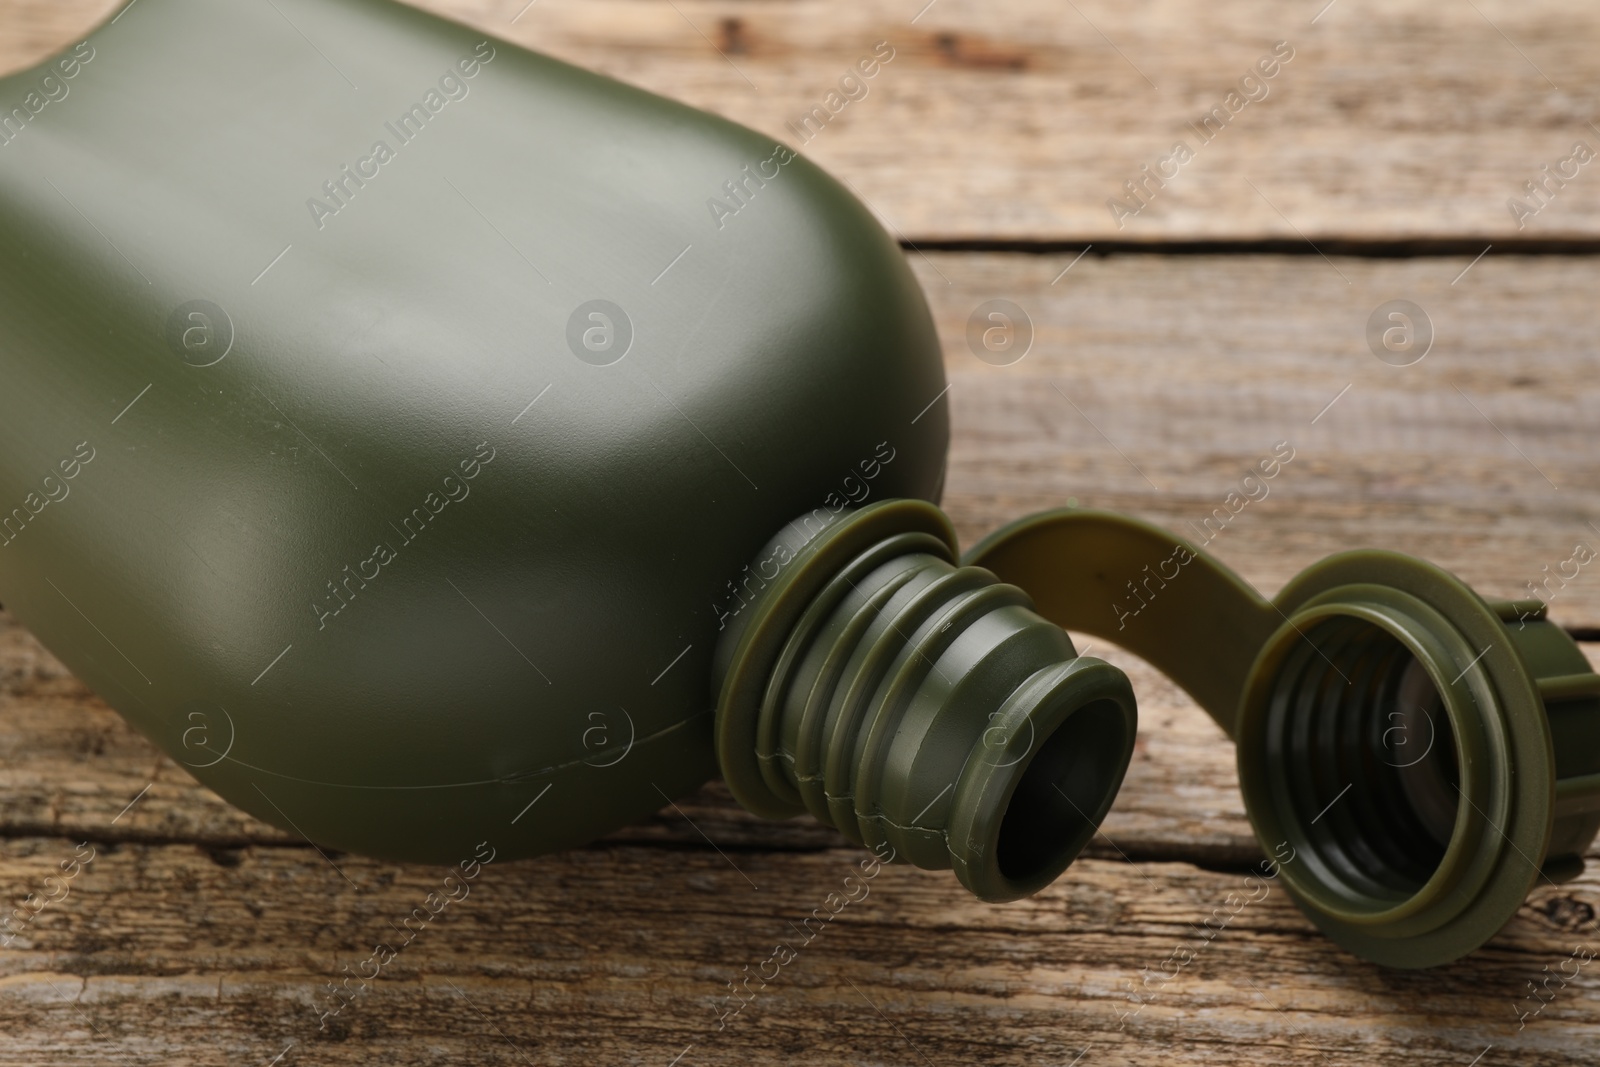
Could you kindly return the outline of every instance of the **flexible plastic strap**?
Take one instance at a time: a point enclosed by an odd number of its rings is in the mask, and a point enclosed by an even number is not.
[[[1138,655],[1181,685],[1232,738],[1241,691],[1258,652],[1284,619],[1280,613],[1233,572],[1190,543],[1152,524],[1111,512],[1083,509],[1062,509],[1035,514],[995,531],[965,554],[964,563],[982,567],[1031,594],[1037,612],[1062,627],[1108,640]]]

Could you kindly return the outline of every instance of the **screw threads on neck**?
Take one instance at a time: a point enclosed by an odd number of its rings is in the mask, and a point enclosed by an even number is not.
[[[1010,900],[1037,891],[1061,873],[1091,836],[1110,804],[1131,756],[1136,723],[1132,691],[1120,670],[1078,655],[1064,631],[1036,615],[1026,594],[978,568],[957,566],[954,536],[941,512],[923,502],[895,501],[847,514],[814,536],[794,525],[780,534],[763,558],[785,560],[778,575],[723,638],[718,657],[723,682],[718,712],[718,756],[736,797],[758,813],[781,817],[807,810],[857,842],[925,869],[949,868],[983,900]]]

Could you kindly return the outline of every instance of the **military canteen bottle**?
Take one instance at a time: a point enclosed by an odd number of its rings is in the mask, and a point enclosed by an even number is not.
[[[256,817],[331,847],[404,860],[455,863],[487,838],[507,858],[585,843],[722,774],[744,805],[772,817],[809,811],[882,855],[954,872],[983,899],[1021,897],[1059,875],[1105,815],[1133,749],[1135,705],[1123,674],[1076,651],[1020,590],[959,562],[951,526],[938,509],[948,431],[943,370],[930,314],[898,248],[857,200],[789,148],[733,124],[383,0],[141,0],[56,59],[0,81],[0,598],[72,670],[200,780]]]
[[[141,0],[57,58],[0,84],[0,601],[119,712],[219,794],[266,821],[330,846],[396,859],[456,863],[489,838],[500,856],[532,856],[600,837],[720,774],[743,806],[768,817],[810,813],[887,858],[953,871],[981,899],[1010,900],[1041,888],[1068,866],[1106,813],[1133,752],[1135,701],[1120,670],[1077,653],[1063,626],[1123,645],[1171,675],[1236,743],[1242,794],[1259,843],[1308,917],[1349,951],[1390,966],[1426,966],[1452,960],[1494,936],[1536,883],[1572,877],[1600,827],[1600,679],[1536,601],[1487,601],[1438,567],[1391,552],[1346,552],[1312,566],[1269,602],[1194,544],[1129,517],[1076,509],[1021,518],[962,556],[939,508],[948,433],[943,367],[929,311],[898,249],[857,200],[793,151],[746,129],[383,0]]]

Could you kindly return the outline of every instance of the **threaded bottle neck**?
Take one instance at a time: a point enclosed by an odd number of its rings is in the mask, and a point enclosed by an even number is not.
[[[1136,725],[1132,693],[1124,674],[1102,661],[1078,656],[1065,631],[1036,615],[1026,594],[981,569],[956,564],[955,538],[942,512],[918,501],[894,501],[840,517],[826,532],[788,528],[761,557],[789,560],[724,638],[722,699],[718,709],[719,759],[737,798],[757,812],[779,817],[807,811],[861,844],[927,869],[954,868],[961,881],[985,900],[1007,900],[1033,893],[1060,874],[1091,837],[1114,797],[1131,755]]]

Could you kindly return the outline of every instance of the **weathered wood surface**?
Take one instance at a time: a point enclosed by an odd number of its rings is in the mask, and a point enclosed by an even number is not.
[[[1475,0],[1471,3],[1365,0],[1325,0],[1058,4],[1032,0],[868,0],[848,4],[809,0],[421,0],[419,5],[500,36],[716,112],[793,143],[786,125],[823,103],[839,77],[883,39],[895,49],[894,60],[802,150],[850,182],[886,219],[913,240],[1239,240],[1328,241],[1600,239],[1600,172],[1588,165],[1521,228],[1506,203],[1583,141],[1600,151],[1591,102],[1600,97],[1600,67],[1591,58],[1600,30],[1600,7],[1550,0]],[[14,68],[75,37],[119,5],[115,0],[6,0],[0,69]],[[1295,55],[1208,145],[1187,126],[1200,121],[1278,40],[1287,40]],[[1138,215],[1119,224],[1105,204],[1146,166],[1155,167],[1181,138],[1197,153]]]
[[[946,352],[955,433],[946,503],[966,541],[1021,513],[1068,502],[1128,510],[1178,529],[1211,513],[1252,462],[1286,439],[1296,457],[1211,547],[1266,592],[1329,551],[1373,543],[1435,558],[1490,595],[1523,595],[1584,543],[1600,547],[1600,371],[1590,258],[1504,255],[1517,239],[1600,240],[1600,178],[1585,170],[1519,232],[1504,201],[1580,138],[1591,142],[1600,12],[1556,3],[1378,4],[1373,0],[1299,4],[975,4],[570,0],[424,0],[431,9],[793,140],[783,129],[878,39],[892,41],[897,58],[805,151],[850,182],[911,242],[1097,242],[1090,254],[908,253],[932,300]],[[1511,927],[1467,961],[1419,975],[1378,969],[1332,948],[1273,887],[1206,944],[1197,928],[1239,892],[1257,852],[1234,784],[1232,747],[1171,684],[1116,649],[1094,648],[1129,671],[1142,706],[1136,758],[1103,833],[1064,880],[1032,900],[995,908],[972,903],[950,875],[889,868],[721,1030],[729,983],[757,970],[863,858],[809,820],[767,824],[740,811],[718,784],[590,848],[533,862],[494,864],[324,1030],[316,1013],[324,983],[357,967],[438,885],[442,872],[318,852],[224,805],[127,727],[12,621],[0,614],[0,888],[14,904],[87,840],[96,859],[0,956],[0,1063],[600,1063],[1046,1063],[1568,1064],[1592,1059],[1600,1022],[1592,967],[1519,1029],[1529,986],[1599,942],[1600,873],[1536,891]],[[1118,229],[1103,203],[1281,37],[1297,49],[1282,75],[1137,216]],[[117,5],[109,0],[0,0],[0,69],[16,69],[73,40]],[[1396,297],[1420,303],[1438,335],[1425,360],[1401,369],[1376,360],[1364,337],[1372,309]],[[979,302],[1014,300],[1033,322],[1034,347],[1016,365],[989,367],[968,351],[965,324]],[[1108,242],[1283,241],[1304,255],[1100,255]],[[1600,637],[1600,575],[1588,568],[1554,591],[1551,616],[1585,637]],[[1321,258],[1301,234],[1328,249],[1434,239],[1465,250],[1461,256]]]
[[[0,1059],[7,1063],[180,1064],[356,1063],[677,1064],[1018,1064],[1281,1063],[1466,1065],[1492,1044],[1481,1064],[1568,1065],[1586,1061],[1599,1037],[1592,971],[1586,971],[1519,1031],[1527,984],[1595,943],[1593,901],[1600,879],[1539,890],[1494,946],[1461,963],[1424,974],[1386,971],[1350,960],[1312,932],[1278,889],[1183,864],[1084,859],[1070,876],[1026,903],[988,908],[952,893],[948,877],[889,867],[805,945],[798,927],[857,869],[858,851],[729,853],[609,844],[532,863],[491,865],[322,1030],[318,997],[330,976],[358,972],[378,943],[399,947],[396,927],[439,886],[441,873],[339,858],[342,875],[310,849],[261,847],[209,853],[190,846],[102,845],[66,899],[37,919],[28,946],[0,955]],[[70,850],[59,838],[11,840],[0,868],[6,882],[34,880]],[[799,951],[722,1030],[728,984],[760,971],[780,943]],[[1250,893],[1256,896],[1207,944],[1197,928]]]
[[[1278,440],[1296,450],[1261,501],[1247,504],[1208,547],[1264,592],[1275,592],[1300,569],[1331,552],[1368,545],[1406,551],[1435,560],[1490,596],[1528,596],[1531,581],[1559,623],[1600,637],[1600,567],[1566,565],[1579,541],[1600,552],[1600,351],[1595,345],[1594,260],[1567,256],[1368,258],[1364,257],[1098,255],[909,255],[938,318],[949,374],[954,436],[946,504],[966,542],[1026,512],[1069,503],[1130,511],[1190,536]],[[1011,299],[1033,321],[1034,347],[1015,365],[992,367],[971,354],[965,328],[977,305],[991,298]],[[1413,366],[1397,367],[1376,359],[1365,338],[1368,316],[1396,297],[1415,301],[1433,322],[1433,348]]]

